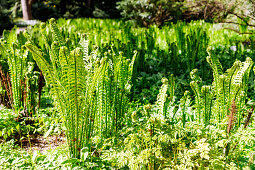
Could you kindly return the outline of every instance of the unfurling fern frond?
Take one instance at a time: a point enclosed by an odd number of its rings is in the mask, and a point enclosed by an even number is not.
[[[207,61],[210,65],[213,70],[214,81],[215,80],[219,77],[218,76],[223,74],[223,69],[221,64],[217,56],[215,55],[211,55],[210,51],[210,47],[209,49],[208,47],[207,52],[209,55],[206,59]]]
[[[162,85],[160,89],[159,93],[157,97],[156,105],[158,110],[158,113],[165,116],[166,118],[166,106],[165,108],[167,97],[168,83],[168,79],[166,78],[162,78],[161,83],[162,81]]]
[[[253,62],[250,58],[247,58],[245,62],[236,61],[231,68],[227,70],[225,74],[223,74],[222,67],[217,56],[212,56],[208,55],[207,60],[211,67],[213,71],[213,75],[214,79],[210,90],[211,92],[206,96],[210,95],[211,105],[211,109],[213,109],[216,114],[212,115],[219,123],[226,116],[229,109],[234,99],[237,110],[237,114],[238,124],[239,126],[242,118],[241,116],[241,108],[245,105],[245,101],[247,89],[247,84],[251,68],[252,68]],[[191,86],[196,95],[197,99],[199,96],[199,87],[195,81],[191,81]],[[207,99],[202,95],[201,99],[205,102]],[[203,92],[206,92],[205,87],[204,88]],[[193,79],[195,77],[193,74]],[[211,99],[215,98],[215,100]],[[208,52],[210,55],[209,51]],[[208,106],[208,102],[207,103]]]
[[[182,117],[181,121],[182,121],[183,126],[184,128],[187,121],[187,109],[190,105],[190,100],[189,91],[185,91],[184,95],[183,96],[180,101],[180,105]]]
[[[240,68],[236,74],[234,78],[233,84],[234,83],[235,85],[239,84],[241,86],[243,83],[243,79],[246,73],[247,74],[249,75],[250,71],[252,67],[253,63],[252,59],[248,57],[247,59],[246,57],[246,61],[242,63]]]
[[[53,41],[55,41],[59,43],[59,46],[66,46],[66,43],[60,32],[58,27],[57,26],[55,22],[55,18],[54,20],[53,18],[49,20],[50,27],[52,31],[53,37]]]
[[[39,48],[33,45],[32,44],[31,42],[27,42],[25,45],[32,54],[34,59],[37,63],[39,67],[42,71],[44,75],[46,78],[46,80],[48,84],[52,84],[55,85],[55,75],[54,75],[52,66],[46,61],[42,52]]]
[[[207,85],[203,86],[202,86],[201,90],[201,94],[203,97],[202,103],[203,107],[203,111],[204,125],[206,126],[210,124],[210,120],[212,115],[212,107],[213,95],[213,91],[211,86],[205,86]]]
[[[20,46],[16,33],[16,28],[15,28],[9,33],[4,32],[4,41],[1,41],[1,44],[2,54],[7,60],[8,65],[9,67],[11,82],[13,102],[13,107],[16,112],[20,111],[22,108],[22,82],[24,82],[25,74],[25,70],[24,66],[26,66],[25,58],[27,57],[25,51],[22,49],[17,48]]]
[[[201,81],[200,77],[196,74],[198,70],[193,70],[190,74],[192,80],[190,85],[195,94],[196,108],[199,115],[199,120],[203,119],[206,126],[210,123],[210,119],[214,118],[214,120],[218,120],[220,123],[226,116],[229,109],[234,99],[237,111],[237,116],[238,124],[239,126],[242,118],[241,113],[242,108],[245,104],[246,95],[247,89],[247,84],[251,68],[252,68],[253,62],[250,58],[247,58],[245,62],[237,61],[233,64],[234,65],[223,74],[222,66],[219,61],[216,55],[211,56],[208,50],[209,56],[207,57],[207,61],[211,67],[213,71],[213,77],[214,77],[213,81],[212,86],[201,86]],[[203,113],[203,117],[201,117],[200,113]],[[204,110],[200,110],[202,106]],[[211,114],[213,109],[213,112],[216,114]]]
[[[199,119],[199,121],[200,123],[202,118],[201,115],[201,106],[202,100],[201,91],[202,81],[200,77],[199,77],[197,73],[198,71],[199,70],[195,69],[191,71],[190,75],[192,82],[191,80],[190,85],[195,95],[195,107],[197,111]]]
[[[88,61],[86,60],[88,60],[89,52],[89,41],[86,34],[82,34],[82,37],[79,43],[80,47],[81,46],[83,53],[83,60],[85,63],[85,65]]]

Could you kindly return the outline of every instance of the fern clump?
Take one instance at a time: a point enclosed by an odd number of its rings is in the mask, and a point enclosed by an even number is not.
[[[51,92],[55,99],[58,108],[63,117],[65,123],[67,139],[71,157],[79,158],[81,149],[85,147],[91,148],[91,137],[94,135],[100,135],[102,139],[110,135],[117,134],[119,129],[121,129],[125,122],[125,116],[128,102],[129,102],[128,94],[132,86],[131,81],[135,58],[135,54],[131,61],[123,56],[122,53],[116,54],[111,51],[103,55],[106,57],[99,57],[96,49],[89,54],[89,44],[88,37],[84,34],[78,34],[78,38],[65,40],[61,29],[57,26],[52,18],[50,24],[52,35],[46,42],[42,49],[38,48],[32,39],[26,43],[26,47],[33,55],[33,57],[44,74],[47,83],[51,88]],[[43,34],[48,34],[47,27],[41,27],[40,33],[46,38]],[[79,39],[78,43],[75,42]]]
[[[5,89],[10,92],[9,98],[12,108],[16,111],[14,112],[18,112],[22,111],[26,114],[22,116],[27,116],[31,115],[35,113],[36,101],[36,93],[37,87],[35,87],[37,83],[37,76],[34,70],[34,64],[28,54],[28,50],[24,46],[26,39],[22,33],[17,34],[17,28],[15,28],[9,32],[5,31],[3,37],[0,42],[0,50],[3,57],[7,59],[8,66],[10,75],[10,80],[11,84],[9,85],[9,89]]]
[[[174,104],[175,100],[174,91],[175,93],[175,79],[173,75],[174,74],[172,74],[169,79],[165,78],[165,77],[161,79],[162,85],[159,91],[159,93],[157,97],[157,100],[155,104],[155,108],[158,114],[165,117],[165,118],[170,117],[170,113],[169,115],[170,110]]]
[[[80,150],[89,144],[91,135],[93,132],[93,125],[95,114],[95,104],[96,96],[95,92],[98,79],[105,68],[105,59],[101,59],[100,63],[94,64],[92,68],[88,69],[83,61],[83,57],[89,55],[83,53],[82,49],[78,47],[72,50],[64,40],[53,20],[51,20],[50,23],[53,35],[53,43],[47,46],[52,47],[50,51],[50,61],[47,61],[44,53],[36,46],[31,42],[27,42],[26,45],[27,49],[33,54],[33,57],[42,71],[48,85],[51,85],[51,91],[55,98],[58,108],[64,119],[69,148],[71,157],[80,157]]]
[[[224,118],[228,115],[229,109],[234,100],[237,107],[238,113],[237,118],[239,126],[243,118],[241,112],[246,103],[247,92],[248,86],[247,87],[250,71],[253,65],[253,61],[248,57],[245,62],[236,61],[230,69],[226,70],[226,73],[223,73],[222,65],[221,64],[216,56],[211,56],[208,50],[209,56],[207,57],[207,61],[211,67],[213,71],[213,82],[211,86],[202,86],[201,79],[197,74],[197,70],[196,69],[191,72],[191,76],[192,82],[190,83],[195,95],[195,103],[196,101],[195,107],[199,116],[199,120],[203,120],[204,124],[208,125],[213,119],[218,121],[220,124]],[[203,116],[200,115],[202,110]]]

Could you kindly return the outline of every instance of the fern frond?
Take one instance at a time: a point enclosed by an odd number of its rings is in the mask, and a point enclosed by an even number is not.
[[[236,74],[234,78],[233,83],[237,85],[238,83],[241,87],[242,84],[244,75],[248,72],[250,72],[250,70],[253,64],[253,61],[249,58],[247,58],[245,62],[242,63],[242,65]]]
[[[164,115],[165,117],[165,111],[166,113],[165,106],[167,97],[168,83],[168,79],[166,78],[162,78],[161,83],[162,81],[162,85],[160,89],[159,93],[157,97],[156,105],[158,109],[158,113],[161,115]]]
[[[80,40],[79,45],[81,46],[83,53],[83,60],[86,65],[88,63],[87,59],[88,61],[89,49],[89,41],[86,34],[82,34],[82,36]]]
[[[25,45],[27,48],[32,54],[34,59],[37,63],[38,66],[42,71],[45,77],[46,83],[53,86],[54,88],[52,89],[56,89],[63,90],[63,88],[60,83],[56,78],[57,77],[54,73],[52,66],[46,61],[43,54],[41,50],[36,47],[37,46],[32,45],[32,43],[28,42]]]
[[[235,119],[235,115],[237,111],[237,106],[236,108],[235,100],[233,100],[231,106],[231,110],[230,108],[231,113],[228,115],[229,121],[228,119],[227,133],[231,133],[230,132],[233,127]]]
[[[53,36],[53,40],[59,43],[60,46],[66,46],[66,43],[59,30],[55,22],[55,19],[53,18],[49,20],[50,26],[52,30]]]

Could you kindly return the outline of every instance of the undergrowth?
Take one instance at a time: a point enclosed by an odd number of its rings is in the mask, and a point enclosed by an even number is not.
[[[214,25],[202,21],[188,23],[180,22],[160,28],[151,25],[148,29],[134,27],[121,21],[92,19],[58,20],[51,19],[47,22],[33,27],[17,35],[14,28],[10,33],[6,32],[1,40],[0,95],[2,103],[11,109],[1,108],[0,115],[0,139],[3,141],[0,146],[0,162],[3,169],[118,169],[254,169],[255,142],[254,109],[254,56],[253,35],[239,35],[235,33],[214,28]],[[66,142],[54,150],[43,152],[34,149],[33,138],[42,137],[47,141],[52,135],[66,137]],[[24,141],[28,146],[25,152]],[[248,45],[244,41],[249,41]]]

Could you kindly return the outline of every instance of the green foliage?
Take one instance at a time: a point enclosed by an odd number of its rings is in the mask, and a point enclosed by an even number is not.
[[[20,131],[20,123],[14,121],[15,117],[15,116],[12,111],[2,108],[1,109],[1,119],[0,123],[1,121],[0,128],[0,135],[3,139],[7,140],[6,139],[11,137],[15,132],[16,134],[19,129]]]
[[[113,131],[117,132],[123,125],[128,102],[129,100],[127,96],[131,88],[131,81],[135,56],[133,57],[132,61],[125,59],[121,53],[118,55],[113,52],[106,53],[104,58],[100,59],[97,55],[96,51],[92,52],[90,56],[88,53],[88,47],[89,43],[85,36],[81,35],[79,42],[75,48],[75,39],[70,39],[71,43],[65,41],[59,29],[53,20],[51,20],[50,25],[53,43],[46,44],[46,49],[43,49],[49,53],[49,57],[31,42],[27,42],[26,46],[32,54],[39,67],[42,71],[46,79],[47,84],[52,86],[51,91],[55,98],[59,111],[63,116],[66,129],[66,133],[69,144],[70,156],[76,158],[80,158],[80,150],[86,146],[90,148],[90,139],[93,134],[101,133],[101,137]],[[42,28],[41,32],[43,33],[48,28]],[[99,126],[95,130],[93,126]],[[46,40],[47,39],[46,35],[44,35]],[[75,49],[71,51],[72,47]]]
[[[225,74],[223,74],[222,66],[217,57],[209,55],[207,58],[207,60],[213,70],[213,74],[214,80],[211,86],[202,86],[202,82],[201,78],[197,74],[197,68],[191,72],[191,77],[192,81],[190,84],[194,92],[195,96],[196,105],[195,106],[199,115],[199,121],[203,120],[204,124],[207,125],[211,123],[210,119],[217,120],[219,124],[227,115],[229,108],[234,100],[237,106],[238,113],[237,117],[238,125],[239,127],[243,120],[243,116],[241,116],[246,103],[247,91],[247,87],[250,71],[253,65],[251,58],[247,58],[245,62],[236,61],[231,68],[227,70]],[[216,114],[212,114],[212,110],[214,110]],[[202,109],[202,116],[200,114]]]
[[[174,1],[161,0],[159,1],[154,0],[150,1],[144,0],[140,1],[136,0],[121,0],[123,1],[117,2],[117,8],[122,11],[121,14],[125,19],[131,19],[137,22],[141,25],[146,26],[146,27],[150,25],[155,24],[160,26],[164,24],[164,22],[169,21],[174,19],[175,20],[179,19],[181,15],[181,9],[183,5],[182,3],[183,1],[182,0]]]
[[[217,25],[208,24],[202,21],[187,23],[182,22],[160,28],[151,25],[148,29],[134,27],[121,21],[113,20],[86,19],[68,20],[60,19],[56,23],[53,19],[48,22],[34,26],[18,36],[13,35],[17,45],[11,47],[5,40],[11,33],[5,35],[2,48],[8,47],[12,50],[1,52],[1,61],[5,73],[9,69],[6,65],[12,58],[4,54],[12,55],[14,62],[13,51],[21,58],[25,55],[30,61],[31,53],[37,65],[23,62],[27,66],[24,75],[26,84],[36,85],[33,72],[38,66],[45,77],[47,87],[41,89],[42,93],[41,103],[33,119],[10,114],[0,113],[4,117],[0,124],[1,131],[7,139],[15,138],[18,143],[25,142],[21,139],[27,138],[31,145],[33,135],[40,135],[47,139],[54,135],[64,135],[68,138],[61,153],[58,149],[52,154],[44,154],[37,152],[28,152],[27,156],[21,156],[24,152],[14,149],[13,154],[4,144],[0,146],[0,159],[3,163],[4,168],[46,168],[86,169],[90,168],[121,169],[198,169],[204,167],[209,169],[254,168],[254,130],[252,101],[248,97],[253,97],[254,75],[250,71],[253,66],[253,58],[254,49],[252,44],[242,42],[252,40],[253,36],[240,35],[226,30],[218,30]],[[26,105],[33,100],[33,96],[28,95]],[[16,68],[20,70],[13,73],[22,74],[19,64]],[[32,89],[37,86],[30,86],[23,89]],[[27,49],[23,48],[25,41]],[[207,52],[208,45],[212,47]]]
[[[21,146],[26,145],[26,141],[31,140],[38,135],[43,135],[44,133],[53,134],[60,134],[62,129],[62,124],[57,115],[54,115],[51,109],[40,110],[40,111],[37,116],[31,117],[23,117],[18,114],[16,114],[11,110],[9,110],[3,107],[1,107],[0,116],[0,138],[1,142],[6,142],[10,140],[14,140],[15,144],[19,144]]]
[[[30,152],[30,154],[23,150],[24,151],[15,150],[18,148],[14,145],[14,141],[10,141],[8,142],[0,145],[0,155],[1,168],[8,169],[13,169],[34,168],[38,168],[47,169],[52,168],[69,167],[65,165],[67,164],[62,164],[63,161],[67,159],[67,156],[63,154],[66,152],[65,148],[59,148],[58,150],[54,151],[47,152],[47,155],[43,154],[36,150]],[[8,157],[5,156],[8,155]]]
[[[7,59],[7,63],[9,68],[11,85],[11,89],[5,89],[11,91],[11,95],[10,102],[12,105],[13,109],[17,112],[24,110],[26,116],[31,115],[35,113],[36,101],[36,96],[35,92],[37,89],[36,87],[37,81],[36,71],[34,74],[34,65],[28,55],[28,51],[23,46],[26,40],[22,33],[18,36],[16,32],[18,30],[15,28],[10,32],[4,31],[4,36],[1,40],[1,46],[0,50],[3,58]]]
[[[207,33],[209,28],[204,26],[204,24],[202,23],[189,23],[192,25],[194,24],[194,27],[186,28],[184,23],[180,22],[174,26],[174,29],[176,37],[176,47],[180,55],[179,56],[183,58],[181,60],[185,61],[187,63],[185,63],[190,73],[195,67],[196,63],[198,60],[202,60],[200,62],[204,62],[203,59],[200,59],[197,57],[206,55],[206,53],[205,49],[207,49],[210,39],[210,38]],[[202,65],[202,67],[204,67],[203,65],[204,63]]]
[[[121,12],[122,17],[125,19],[134,21],[140,25],[147,27],[150,25],[155,24],[161,26],[170,21],[175,22],[179,20],[190,21],[195,20],[199,20],[203,19],[210,22],[215,21],[221,21],[223,20],[236,9],[237,9],[237,5],[233,2],[227,2],[226,0],[222,1],[216,0],[186,0],[188,1],[180,0],[150,0],[152,1],[146,0],[122,0],[117,3],[117,7]],[[238,4],[241,6],[246,6],[242,4]]]
[[[145,113],[137,114],[137,119],[133,122],[132,127],[123,128],[123,135],[127,137],[118,145],[109,150],[102,151],[102,157],[106,160],[110,161],[114,168],[143,169],[188,169],[205,167],[210,169],[225,168],[253,168],[254,159],[252,155],[254,151],[254,133],[253,131],[254,127],[247,129],[241,127],[234,131],[230,137],[228,137],[227,132],[216,126],[211,125],[206,128],[202,125],[195,121],[188,121],[184,129],[181,124],[171,124],[167,119],[150,111],[150,117],[148,118]],[[108,141],[105,145],[112,146],[112,143]],[[229,147],[227,150],[227,144]]]
[[[217,25],[206,23],[202,21],[196,21],[189,23],[180,22],[176,25],[165,26],[160,29],[155,26],[148,27],[150,29],[138,28],[134,28],[131,24],[127,24],[122,21],[115,20],[85,19],[77,19],[69,20],[59,19],[56,24],[62,28],[62,36],[67,37],[77,45],[80,42],[76,32],[87,34],[90,40],[88,47],[89,52],[93,51],[96,45],[99,56],[103,56],[112,48],[117,55],[121,50],[126,58],[131,60],[135,50],[137,53],[136,61],[134,67],[134,76],[132,79],[133,88],[131,90],[131,98],[142,103],[154,102],[156,100],[159,87],[163,77],[167,77],[171,74],[175,74],[177,87],[176,94],[177,98],[180,98],[186,90],[191,90],[189,86],[189,73],[195,68],[199,68],[198,72],[201,76],[202,80],[208,83],[212,80],[212,76],[210,67],[207,63],[206,58],[207,54],[206,50],[209,45],[213,47],[212,52],[218,57],[221,62],[224,70],[231,67],[235,59],[244,60],[246,56],[251,56],[252,50],[251,45],[243,45],[243,43],[248,36],[244,35],[239,35],[234,32],[226,30],[219,30]],[[29,31],[36,43],[41,46],[43,51],[48,54],[46,50],[44,41],[52,42],[52,38],[49,34],[49,28],[46,23],[47,27],[44,32],[46,39],[41,36],[39,25]],[[248,92],[249,97],[253,97],[250,89]],[[237,51],[231,50],[236,46]]]
[[[31,42],[27,42],[26,46],[32,54],[39,67],[42,71],[46,79],[47,84],[52,85],[51,93],[56,97],[56,100],[59,110],[63,116],[65,125],[67,130],[66,131],[69,147],[70,156],[75,158],[80,157],[80,150],[89,144],[93,122],[95,108],[94,103],[95,96],[93,94],[96,88],[96,84],[99,76],[104,69],[104,60],[101,61],[101,66],[97,63],[91,66],[86,65],[83,61],[83,55],[85,59],[89,54],[84,54],[80,48],[76,48],[70,52],[70,48],[63,39],[55,23],[51,19],[51,26],[54,43],[52,44],[53,50],[50,55],[51,64],[44,58],[44,54],[35,46]]]
[[[102,74],[100,78],[98,83],[97,94],[97,109],[98,107],[97,113],[98,117],[95,121],[100,127],[101,137],[108,136],[114,132],[118,134],[118,129],[121,129],[126,123],[126,114],[129,101],[130,100],[128,96],[130,92],[132,85],[131,81],[132,77],[134,61],[135,61],[136,53],[133,57],[131,61],[125,58],[121,52],[118,54],[110,51],[105,54],[108,58],[106,70]]]

